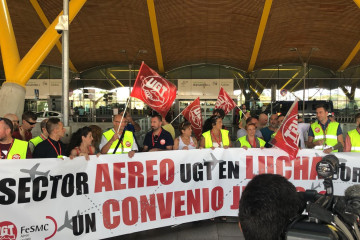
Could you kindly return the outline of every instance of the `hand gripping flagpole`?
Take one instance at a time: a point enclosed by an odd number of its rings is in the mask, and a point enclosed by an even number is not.
[[[129,95],[129,99],[128,97],[125,108],[122,115],[122,118],[119,125],[116,133],[118,133],[120,129],[120,127],[124,118],[128,105],[130,97]],[[120,136],[119,137],[120,139]]]

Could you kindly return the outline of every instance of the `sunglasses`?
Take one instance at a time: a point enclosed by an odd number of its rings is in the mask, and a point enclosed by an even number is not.
[[[27,120],[24,120],[31,125],[35,125],[37,123],[35,122],[31,122]]]
[[[154,135],[154,142],[157,142],[159,137],[158,135]]]

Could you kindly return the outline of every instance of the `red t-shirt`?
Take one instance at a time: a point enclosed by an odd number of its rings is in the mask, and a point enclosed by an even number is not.
[[[25,131],[25,139],[22,139],[22,138],[19,131],[14,131],[12,135],[12,137],[20,140],[28,141],[32,139],[32,133],[28,131]]]
[[[9,149],[11,145],[11,143],[9,144],[1,144],[0,142],[0,159],[5,159],[7,156],[7,154],[10,149]],[[30,152],[29,146],[27,150],[26,157],[27,159],[32,157],[31,154],[31,150]]]

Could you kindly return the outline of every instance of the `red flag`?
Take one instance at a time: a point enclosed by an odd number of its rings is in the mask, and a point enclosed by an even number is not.
[[[200,137],[202,130],[202,122],[203,124],[202,117],[200,104],[200,100],[199,97],[196,99],[189,105],[184,109],[182,113],[185,118],[191,123],[192,129],[195,135],[198,139]]]
[[[137,98],[145,103],[164,117],[165,117],[171,106],[176,97],[176,86],[164,78],[159,75],[159,74],[142,62],[140,69],[130,96]]]
[[[224,89],[221,87],[217,100],[216,104],[215,105],[215,109],[216,109],[220,108],[224,110],[225,114],[225,115],[229,113],[235,106],[236,108],[236,104]]]
[[[289,110],[282,123],[280,127],[276,132],[274,138],[271,139],[270,144],[271,144],[285,151],[289,154],[290,160],[295,159],[299,150],[298,143],[299,138],[298,127],[298,100],[297,98]]]

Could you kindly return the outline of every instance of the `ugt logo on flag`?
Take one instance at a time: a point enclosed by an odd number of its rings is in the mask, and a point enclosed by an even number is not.
[[[165,117],[171,106],[176,97],[176,86],[161,76],[155,71],[149,67],[143,62],[141,66],[138,74],[133,88],[130,96],[134,97],[139,99],[145,103],[164,117]]]

